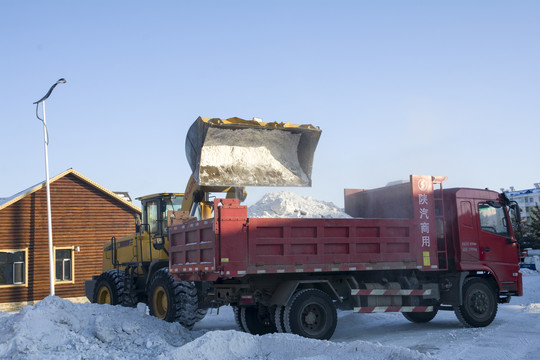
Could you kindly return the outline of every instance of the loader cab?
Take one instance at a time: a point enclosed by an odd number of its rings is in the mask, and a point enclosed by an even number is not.
[[[147,232],[155,237],[163,237],[167,235],[167,213],[170,211],[180,211],[184,197],[184,193],[160,193],[159,194],[147,195],[136,199],[141,201],[142,211],[142,225],[141,223],[142,230]]]

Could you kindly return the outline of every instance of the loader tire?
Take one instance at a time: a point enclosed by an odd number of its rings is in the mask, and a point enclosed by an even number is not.
[[[240,308],[240,316],[242,325],[245,331],[251,334],[256,335],[263,335],[276,332],[276,328],[273,322],[272,316],[269,308],[260,304],[259,306],[254,306],[244,307],[246,306]]]
[[[336,308],[332,300],[328,294],[318,289],[304,289],[296,292],[290,300],[288,304],[285,308],[284,321],[285,328],[287,332],[299,335],[304,337],[325,340],[330,339],[334,332],[337,324],[337,313]]]
[[[190,329],[206,315],[206,309],[198,309],[198,302],[197,291],[193,283],[187,282],[175,282],[169,274],[167,267],[157,271],[152,278],[149,288],[148,297],[148,303],[150,314],[156,317],[169,322],[178,322],[185,327]]]
[[[103,273],[97,278],[93,294],[92,303],[118,305],[122,303],[123,285],[122,277],[120,272],[116,270],[110,270]]]
[[[465,327],[484,327],[489,325],[494,319],[496,315],[498,306],[496,292],[492,285],[485,279],[472,277],[465,280],[462,292],[462,305],[455,307],[454,310],[457,318]]]

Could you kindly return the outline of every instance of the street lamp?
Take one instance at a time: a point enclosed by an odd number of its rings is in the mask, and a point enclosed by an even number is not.
[[[61,78],[51,87],[44,97],[34,103],[36,106],[36,117],[43,123],[44,135],[45,164],[46,172],[46,186],[47,206],[48,228],[49,261],[50,285],[50,295],[55,296],[54,279],[55,281],[54,270],[53,243],[52,236],[51,204],[50,199],[50,186],[49,177],[48,154],[48,148],[49,138],[46,124],[45,105],[45,101],[51,94],[55,87],[59,84],[67,83],[65,79]],[[42,105],[43,118],[39,118],[38,110],[40,102]]]

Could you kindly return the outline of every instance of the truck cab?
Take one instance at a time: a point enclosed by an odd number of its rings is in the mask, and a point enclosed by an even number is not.
[[[455,262],[453,265],[457,271],[485,271],[493,275],[499,286],[499,293],[502,297],[506,294],[522,294],[519,267],[519,245],[516,238],[519,232],[512,228],[511,210],[516,207],[495,191],[463,188],[449,189],[444,190],[445,201],[446,223],[450,226],[449,235],[452,239],[451,259]],[[515,211],[515,223],[520,224],[519,211]]]

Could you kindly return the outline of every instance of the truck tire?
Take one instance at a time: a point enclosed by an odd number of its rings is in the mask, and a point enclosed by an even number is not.
[[[169,274],[167,267],[156,271],[150,283],[148,295],[148,303],[150,314],[156,317],[169,322],[178,322],[186,328],[191,329],[195,323],[201,320],[206,315],[206,309],[199,309],[197,293],[195,286],[191,283],[187,282],[175,282]]]
[[[103,273],[96,279],[96,283],[94,289],[92,303],[104,304],[117,305],[122,303],[123,284],[122,277],[117,270],[110,270]]]
[[[434,308],[434,311],[430,312],[404,312],[402,313],[405,318],[410,321],[414,323],[426,323],[432,320],[436,315],[438,311],[438,309]]]
[[[274,322],[278,333],[285,333],[286,331],[284,323],[284,318],[285,306],[282,306],[278,305],[275,310],[274,317]]]
[[[234,314],[234,318],[237,325],[242,332],[247,332],[245,328],[243,327],[242,322],[240,316],[240,308],[237,306],[232,306]]]
[[[240,316],[242,325],[245,331],[251,334],[256,335],[263,335],[276,332],[276,328],[273,322],[269,308],[260,304],[259,306],[252,306],[246,307],[244,306],[240,308]]]
[[[462,305],[453,308],[454,309],[456,316],[463,325],[467,327],[484,327],[490,324],[496,316],[498,306],[495,289],[493,287],[486,279],[472,277],[465,280],[462,292]]]
[[[304,337],[325,340],[330,339],[334,332],[337,324],[337,313],[335,305],[329,295],[322,291],[317,289],[304,289],[296,292],[289,302],[284,311],[284,324],[287,332],[299,335]]]

